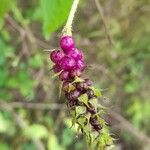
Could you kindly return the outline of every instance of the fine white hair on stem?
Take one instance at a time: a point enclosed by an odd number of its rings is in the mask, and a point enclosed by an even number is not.
[[[76,12],[79,1],[80,0],[74,0],[69,14],[66,24],[63,30],[63,34],[70,35],[72,35],[72,25],[75,13]]]

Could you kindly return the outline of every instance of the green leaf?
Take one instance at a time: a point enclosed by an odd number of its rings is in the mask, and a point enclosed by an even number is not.
[[[4,133],[6,135],[13,135],[15,132],[15,128],[13,123],[10,119],[5,116],[7,115],[4,115],[4,114],[0,112],[0,133]],[[10,129],[11,127],[11,131]]]
[[[43,59],[42,55],[41,55],[38,53],[29,59],[29,63],[31,66],[32,67],[36,69],[38,69],[42,67],[43,65]]]
[[[0,143],[0,150],[10,150],[9,145],[6,143]]]
[[[29,138],[35,138],[39,139],[48,137],[48,132],[45,126],[38,124],[34,124],[30,126],[29,126],[24,129],[24,135]]]
[[[78,98],[80,102],[84,103],[84,104],[88,105],[88,97],[86,93],[84,94],[83,94]]]
[[[72,0],[41,0],[41,10],[43,22],[43,32],[45,37],[48,38],[51,33],[56,30],[63,25],[67,18],[68,17],[72,2]]]
[[[102,96],[101,92],[98,88],[92,87],[92,91],[93,90],[95,95],[98,97]]]
[[[11,10],[12,5],[14,2],[14,0],[0,0],[0,20],[3,19],[4,16],[7,11],[9,11],[10,8]]]
[[[79,124],[75,123],[72,128],[72,119],[73,118],[65,118],[64,121],[65,125],[72,130],[72,131],[76,133],[78,130],[78,125]],[[71,128],[70,128],[70,127],[71,127]]]
[[[60,150],[64,150],[64,149],[59,143],[57,137],[53,134],[51,134],[48,139],[48,150],[55,150],[53,149]]]
[[[74,82],[73,83],[79,82],[83,82],[84,80],[76,76]]]
[[[77,120],[79,124],[83,127],[86,122],[87,122],[87,118],[83,117],[79,117]]]
[[[4,117],[1,112],[0,115],[0,133],[3,133],[7,131],[8,126],[8,122]]]
[[[82,106],[78,106],[74,109],[76,109],[76,117],[78,117],[80,115],[84,114],[86,111],[86,107]]]
[[[98,100],[95,98],[94,98],[89,101],[96,110],[98,106]]]

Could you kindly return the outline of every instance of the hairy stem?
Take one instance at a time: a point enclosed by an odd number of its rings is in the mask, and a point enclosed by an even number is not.
[[[66,24],[63,30],[63,34],[66,35],[72,35],[72,23],[74,18],[75,12],[76,12],[79,1],[80,0],[74,0],[69,14]]]

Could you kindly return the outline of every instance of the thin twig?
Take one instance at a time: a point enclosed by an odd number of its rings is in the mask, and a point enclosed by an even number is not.
[[[112,47],[113,45],[113,41],[108,31],[107,25],[105,19],[102,6],[101,5],[99,1],[100,0],[95,0],[95,3],[101,17],[103,25],[104,25],[105,33],[108,40],[110,46]]]
[[[26,36],[30,42],[30,43],[34,45],[36,44],[45,49],[51,49],[51,47],[49,46],[50,45],[40,39],[36,37],[35,37],[33,33],[29,27],[29,26],[25,29],[21,26],[8,14],[6,15],[6,19],[10,26],[14,28],[16,31],[20,33],[21,37],[25,37]]]
[[[134,127],[133,126],[132,124],[123,117],[117,113],[111,110],[109,110],[109,112],[112,118],[113,118],[119,122],[120,123],[116,125],[119,126],[120,129],[123,129],[131,133],[133,134],[131,135],[134,135],[137,139],[143,143],[145,143],[150,144],[150,138],[146,135]]]
[[[9,105],[13,108],[21,108],[34,109],[45,110],[49,109],[50,110],[54,110],[64,108],[65,105],[63,104],[51,103],[53,104],[49,103],[40,103],[26,102],[11,102],[7,104]],[[2,101],[3,100],[0,100],[0,106]]]
[[[115,119],[115,120],[120,123],[116,125],[118,126],[117,127],[121,129],[123,129],[129,132],[140,141],[144,143],[146,143],[150,144],[150,137],[149,137],[134,127],[133,126],[131,123],[119,114],[115,112],[112,110],[108,110],[109,113],[111,117]],[[53,110],[60,109],[65,111],[66,109],[65,110],[65,106],[64,104],[50,103],[39,103],[23,102],[11,102],[6,104],[8,105],[12,108],[25,108],[30,109],[47,110]],[[2,104],[2,102],[1,104],[2,100],[0,100],[0,108]]]

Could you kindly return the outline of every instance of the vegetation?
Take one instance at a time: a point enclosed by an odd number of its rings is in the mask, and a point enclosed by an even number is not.
[[[57,48],[61,30],[65,23],[73,0],[32,0],[28,1],[18,0],[0,0],[0,150],[41,150],[45,149],[52,150],[80,150],[87,149],[84,138],[79,133],[78,137],[76,133],[76,128],[71,128],[71,119],[65,104],[66,100],[63,95],[59,98],[59,84],[57,78],[53,78],[53,72],[50,71],[53,65],[49,60],[49,53],[43,50]],[[96,83],[96,87],[101,89],[103,96],[100,100],[107,107],[109,114],[108,120],[111,125],[111,133],[113,133],[115,138],[116,149],[131,150],[142,150],[149,149],[150,145],[150,100],[149,102],[150,92],[149,78],[150,56],[149,35],[150,29],[149,24],[150,22],[148,18],[149,8],[147,0],[114,0],[85,0],[80,2],[79,8],[73,24],[73,34],[76,40],[76,45],[83,50],[86,55],[86,61],[89,67],[84,72],[84,77],[92,79]]]

